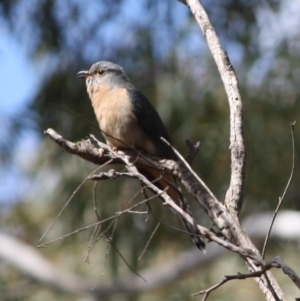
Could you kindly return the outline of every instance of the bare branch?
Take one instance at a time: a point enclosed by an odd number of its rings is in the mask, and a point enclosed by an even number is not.
[[[165,263],[163,266],[153,267],[140,271],[147,281],[146,283],[141,279],[134,275],[126,275],[118,282],[114,282],[94,287],[93,281],[89,281],[63,271],[52,264],[34,248],[10,236],[0,233],[0,258],[4,261],[14,266],[19,270],[47,286],[51,286],[73,294],[92,295],[103,298],[119,294],[139,293],[151,289],[163,287],[167,284],[180,278],[185,274],[202,266],[215,259],[222,251],[222,249],[212,249],[210,253],[205,256],[199,256],[199,251],[193,248],[178,255],[176,259]]]
[[[92,143],[88,140],[85,140],[84,143],[74,143],[66,140],[60,135],[52,129],[47,129],[44,133],[50,137],[53,140],[60,146],[69,153],[78,155],[79,156],[86,160],[94,163],[100,165],[108,161],[109,160],[108,158],[104,158],[105,156],[102,150],[99,149],[94,147]]]
[[[230,111],[230,139],[231,161],[231,177],[229,189],[227,191],[225,201],[226,210],[222,211],[222,218],[217,225],[220,230],[220,222],[225,222],[225,226],[230,228],[230,230],[222,231],[226,237],[232,236],[233,240],[229,239],[239,245],[250,248],[259,254],[257,249],[239,224],[238,214],[242,206],[244,190],[245,167],[246,155],[243,133],[243,108],[236,75],[234,70],[226,53],[222,48],[219,40],[205,10],[198,0],[184,0],[195,17],[203,33],[213,57],[216,63],[225,88],[229,103]],[[275,279],[270,273],[267,273],[263,282],[261,277],[258,283],[267,300],[284,300],[284,295],[280,287]],[[255,272],[257,269],[254,262],[246,260],[246,264],[250,272]],[[214,203],[219,207],[221,207],[218,203]],[[227,213],[228,209],[229,217]]]
[[[239,273],[235,275],[225,275],[223,280],[222,278],[222,280],[211,287],[207,289],[200,291],[196,293],[192,294],[193,297],[201,294],[204,294],[204,296],[201,301],[205,301],[211,292],[215,290],[227,282],[233,280],[244,280],[249,278],[253,278],[260,277],[268,270],[268,267],[264,267],[259,271],[247,274]]]
[[[43,239],[51,229],[55,223],[62,214],[63,212],[70,203],[76,194],[86,182],[93,173],[98,171],[98,170],[102,168],[102,166],[99,167],[95,169],[90,175],[83,180],[79,186],[75,189],[70,197],[62,208],[58,214],[47,229],[41,237],[38,244],[41,245],[41,242]]]
[[[160,225],[160,223],[157,223],[157,224],[151,235],[146,244],[143,250],[138,259],[139,262],[140,260],[144,254],[148,247],[155,234],[158,229]]]
[[[212,245],[208,246],[209,252],[204,256],[200,256],[199,250],[193,248],[178,255],[175,259],[165,263],[163,266],[153,267],[140,271],[147,281],[146,283],[141,279],[134,275],[126,275],[118,282],[112,282],[107,284],[94,286],[93,282],[89,282],[88,279],[82,279],[69,273],[63,271],[52,264],[37,251],[38,250],[10,236],[0,233],[0,258],[14,266],[21,271],[47,286],[51,286],[73,294],[79,294],[94,295],[98,297],[106,297],[121,294],[139,293],[151,289],[163,287],[169,283],[181,278],[185,274],[204,266],[209,263],[215,261],[217,257],[223,254],[223,249]],[[299,279],[295,273],[283,264],[280,258],[275,258],[266,268],[273,266],[283,268],[284,272],[288,274],[290,278],[295,277],[295,282],[299,288]]]
[[[145,278],[143,277],[134,269],[132,267],[128,262],[126,259],[118,249],[112,242],[112,241],[108,236],[107,238],[109,242],[109,243],[122,259],[123,261],[131,271],[135,274],[145,282],[147,282]]]
[[[293,270],[288,267],[279,257],[275,257],[275,258],[261,266],[261,270],[247,274],[238,273],[237,275],[225,275],[223,280],[222,280],[208,289],[192,294],[192,296],[196,296],[202,294],[204,294],[202,301],[205,301],[210,293],[214,290],[218,288],[227,282],[231,280],[243,280],[249,278],[259,278],[268,270],[273,267],[276,268],[281,268],[285,274],[287,274],[289,277],[300,290],[300,280]]]
[[[202,301],[205,301],[211,292],[215,290],[227,282],[231,280],[243,280],[249,278],[259,277],[266,271],[264,270],[260,270],[262,271],[258,271],[248,274],[243,274],[239,273],[236,275],[225,275],[223,279],[219,282],[207,289],[200,291],[191,295],[194,297],[198,295],[204,294]]]
[[[274,222],[281,206],[285,197],[287,191],[290,185],[291,181],[293,177],[295,164],[295,143],[294,130],[294,126],[296,123],[296,121],[295,121],[290,124],[291,129],[292,141],[292,164],[291,173],[284,191],[282,196],[280,198],[279,196],[279,201],[274,213],[268,232],[265,240],[262,252],[262,258],[266,257],[265,256],[266,249],[270,234],[271,233]]]
[[[87,226],[85,226],[74,231],[64,235],[60,237],[49,241],[38,245],[37,247],[40,248],[45,247],[45,246],[54,242],[62,240],[67,237],[78,233],[89,229],[98,225],[100,225],[108,221],[119,217],[131,211],[138,206],[139,206],[148,202],[149,200],[150,199],[155,197],[157,196],[154,196],[150,198],[139,202],[139,203],[133,205],[129,208],[115,214],[107,218],[100,221]]]
[[[274,258],[269,261],[264,261],[260,256],[250,249],[246,248],[241,248],[221,239],[212,232],[203,226],[197,225],[198,228],[202,236],[206,237],[209,241],[213,241],[226,248],[241,255],[244,258],[250,259],[253,264],[258,268],[262,268],[263,272],[262,274],[273,267],[277,268],[281,268],[290,278],[294,283],[296,285],[300,288],[300,280],[294,271],[289,267],[278,257]],[[166,204],[169,206],[184,218],[191,224],[194,225],[196,224],[195,220],[186,212],[172,200],[166,192],[159,189],[143,175],[139,173],[136,167],[130,161],[128,156],[123,156],[112,150],[108,150],[111,152],[125,163],[127,169],[134,175],[144,183],[150,189],[155,193],[159,194],[161,198],[163,198]],[[266,277],[267,283],[269,283],[268,275]],[[277,298],[276,295],[274,295],[274,298]]]
[[[231,161],[231,175],[230,186],[226,195],[225,203],[231,214],[236,215],[240,210],[242,206],[244,190],[245,167],[246,155],[243,132],[243,107],[238,85],[238,80],[233,67],[231,64],[226,52],[223,50],[218,37],[213,27],[205,10],[198,0],[185,0],[188,6],[195,17],[202,31],[219,71],[228,98],[230,109],[230,139]]]
[[[155,168],[160,169],[162,173],[167,172],[171,173],[177,176],[190,193],[197,199],[199,203],[214,223],[222,232],[229,241],[222,240],[213,233],[204,227],[197,225],[202,236],[207,238],[210,241],[214,241],[226,248],[239,254],[245,261],[250,273],[261,270],[259,269],[267,264],[259,255],[259,253],[237,220],[228,213],[226,207],[218,201],[199,177],[187,166],[171,160],[160,160],[154,157],[145,155],[140,155],[135,152],[129,151],[113,151],[110,147],[103,143],[97,142],[102,151],[98,151],[98,153],[106,152],[106,155],[101,157],[101,162],[112,160],[111,164],[123,162],[131,175],[137,178],[162,199],[188,222],[194,225],[197,224],[190,215],[185,212],[170,198],[166,192],[159,189],[144,176],[138,172],[136,166],[145,166],[148,168]],[[283,301],[284,295],[276,281],[272,276],[268,270],[259,280],[258,283],[268,300],[278,300],[278,294]],[[64,144],[62,136],[59,143],[64,145],[64,147],[68,152],[67,142]],[[51,137],[54,131],[49,129],[46,133]],[[82,156],[81,149],[78,156]],[[97,152],[91,148],[92,153]],[[84,141],[80,143],[84,146]],[[129,212],[125,210],[121,213]],[[75,149],[72,149],[73,154]],[[132,206],[129,211],[133,209]]]
[[[111,180],[116,179],[119,177],[129,177],[133,178],[134,176],[133,174],[126,172],[116,172],[116,171],[112,169],[107,172],[102,172],[96,175],[89,176],[88,179],[97,181],[101,180],[105,180],[107,179]]]

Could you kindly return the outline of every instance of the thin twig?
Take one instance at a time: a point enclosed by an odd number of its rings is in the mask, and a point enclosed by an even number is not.
[[[101,230],[102,225],[96,225],[94,229],[89,241],[87,245],[88,248],[86,256],[84,260],[84,262],[89,264],[90,263],[89,256],[90,258],[90,253],[95,242],[98,241],[99,233]]]
[[[107,247],[105,254],[105,260],[103,266],[103,268],[97,283],[91,288],[92,290],[95,289],[98,284],[100,284],[100,282],[102,278],[105,274],[106,266],[107,266],[108,258],[110,252],[111,244],[109,243],[108,242]],[[116,222],[118,220],[114,220],[108,227],[107,226],[105,230],[101,235],[101,237],[105,234],[107,238],[107,233],[109,229],[113,226],[113,231],[114,233]],[[100,238],[96,239],[99,240]]]
[[[140,205],[147,203],[150,200],[148,199],[144,200],[139,202],[140,203],[135,204],[129,208],[115,214],[105,219],[87,226],[83,227],[64,235],[60,237],[44,243],[42,244],[37,245],[38,248],[44,247],[47,245],[57,241],[62,240],[65,238],[78,233],[89,229],[96,226],[104,223],[110,220],[114,219],[123,215]],[[152,195],[151,199],[155,198],[157,195],[153,196]]]
[[[159,223],[179,232],[191,235],[193,234],[194,235],[196,234],[189,232],[186,230],[181,229],[171,225],[167,223],[157,216],[154,212],[150,206],[149,211],[150,212],[151,212],[153,216]]]
[[[88,243],[88,252],[85,259],[85,262],[89,262],[88,259],[89,261],[88,257],[93,245],[94,244],[100,240],[103,236],[103,235],[107,235],[107,233],[115,224],[115,220],[108,225],[108,226],[104,228],[102,224],[100,225],[96,225],[93,233]],[[101,233],[100,231],[102,227],[103,229],[103,231]],[[102,226],[101,228],[99,227]]]
[[[105,233],[106,238],[108,243],[117,253],[127,266],[132,272],[146,282],[146,280],[130,265],[126,259],[115,245],[113,244],[112,239],[114,235],[117,225],[119,218],[118,216],[114,221],[113,224],[113,229],[110,236],[107,234],[107,230]],[[110,248],[107,248],[106,257],[107,255],[108,257]]]
[[[294,271],[279,258],[274,258],[268,262],[262,259],[250,242],[251,249],[245,246],[245,243],[241,243],[239,247],[233,243],[221,239],[206,228],[199,225],[197,225],[198,229],[203,237],[215,242],[220,245],[229,250],[238,253],[241,257],[251,259],[251,269],[260,269],[264,267],[268,270],[272,268],[280,268],[294,283],[300,289],[300,279]],[[145,184],[156,195],[164,199],[164,203],[171,207],[176,212],[184,218],[190,223],[195,225],[195,222],[191,216],[185,212],[170,198],[166,192],[161,190],[150,181],[143,175],[139,173],[137,169],[132,162],[135,157],[134,157],[126,152],[113,152],[109,146],[103,144],[103,149],[108,151],[107,158],[113,159],[113,163],[123,163],[129,171],[136,175],[136,178]],[[73,154],[76,154],[95,163],[99,162],[99,151],[91,147],[89,143],[86,149],[84,143],[82,148],[76,148],[76,144],[68,141],[51,129],[48,129],[46,132],[55,142],[67,151]],[[148,203],[150,199],[146,199],[131,207],[113,216],[102,221],[74,231],[75,233],[105,222],[133,210],[137,206]],[[170,160],[164,160],[161,162],[154,158],[153,161],[158,166],[164,166],[168,171],[178,173],[179,171],[179,177],[184,177],[181,171],[176,169],[174,161]],[[217,201],[213,205],[220,209],[217,216],[219,218],[221,213],[225,214],[221,220],[227,218],[231,221],[230,216],[226,216],[224,209],[215,198],[213,201]],[[200,184],[196,183],[195,178],[190,181],[195,182],[196,186],[200,191],[204,191],[204,201],[206,202],[211,201],[210,196],[206,199],[208,194]],[[276,295],[280,295],[284,301],[284,296],[280,289],[277,285],[276,280],[272,278],[272,285],[276,284]],[[261,277],[258,282],[263,291],[269,294],[270,290],[267,291],[265,284],[260,285],[261,281]],[[195,190],[187,186],[193,195],[198,199]],[[212,217],[214,221],[218,221],[218,219],[216,220],[213,215]],[[270,300],[274,300],[273,293]],[[207,209],[211,209],[210,203]],[[243,237],[245,238],[248,243],[247,237]],[[148,160],[152,160],[150,156]],[[102,147],[102,142],[99,146]],[[241,242],[239,238],[236,239]],[[224,226],[224,223],[220,224]],[[64,238],[62,237],[56,240]]]
[[[138,259],[139,262],[140,260],[144,254],[148,247],[155,234],[158,229],[160,225],[160,223],[158,223],[152,233],[145,246],[141,254]]]
[[[125,172],[118,172],[113,169],[112,169],[107,172],[102,172],[98,174],[90,176],[89,178],[90,180],[94,180],[96,181],[109,179],[110,180],[116,179],[120,177],[134,177],[131,173]]]
[[[99,130],[99,126],[89,120],[83,115],[81,113],[77,113],[73,112],[70,110],[57,105],[53,103],[48,103],[48,105],[52,106],[60,110],[68,113],[74,117],[79,117],[85,121],[87,123],[94,127],[94,128]]]
[[[272,229],[274,223],[278,212],[282,204],[285,197],[287,191],[290,185],[291,181],[293,177],[295,165],[295,146],[294,127],[297,121],[295,121],[290,124],[292,139],[292,164],[291,173],[286,186],[284,190],[283,194],[280,198],[279,196],[279,201],[277,206],[274,212],[270,226],[266,237],[265,240],[262,252],[262,258],[266,257],[265,256],[266,249],[267,245]]]
[[[145,184],[144,183],[140,181],[140,184],[142,188],[142,192],[146,200],[148,197]],[[145,221],[146,222],[148,222],[150,216],[151,206],[149,201],[147,204],[146,202],[147,211],[147,215]]]
[[[93,200],[94,210],[95,214],[99,221],[101,220],[99,213],[98,213],[96,197],[97,195],[97,188],[98,182],[96,182],[94,183],[93,192]]]
[[[41,237],[38,243],[39,246],[44,237],[45,237],[52,228],[55,223],[62,214],[63,212],[70,203],[76,194],[80,189],[88,180],[90,176],[99,170],[104,166],[108,164],[108,162],[102,165],[97,168],[84,179],[73,192],[69,199],[67,201],[58,214],[44,233]]]
[[[99,237],[99,233],[102,227],[102,225],[99,225],[95,226],[93,233],[88,244],[88,249],[87,254],[85,260],[85,262],[89,263],[89,259],[90,253],[92,249],[93,245],[96,241],[98,241],[97,237]],[[96,191],[98,183],[99,182],[95,182],[94,184],[93,191],[93,199],[94,211],[99,221],[101,220],[97,210],[96,195]]]
[[[138,214],[144,214],[142,215],[148,214],[148,211],[128,211],[128,213],[136,214],[140,215]]]
[[[106,269],[108,260],[108,257],[110,252],[111,244],[107,244],[107,246],[105,254],[105,259],[101,273],[99,279],[99,284],[102,278],[105,274]]]
[[[192,294],[192,297],[194,297],[198,295],[204,294],[204,296],[201,301],[205,301],[211,292],[215,290],[227,282],[233,280],[243,280],[248,278],[252,278],[259,277],[263,274],[265,273],[266,269],[261,269],[263,270],[252,272],[254,273],[245,274],[239,273],[235,275],[225,275],[223,279],[219,282],[207,289],[199,291],[199,292]]]
[[[209,195],[214,199],[216,200],[217,199],[211,191],[207,186],[200,178],[185,159],[178,151],[178,150],[165,139],[162,137],[161,136],[161,140],[165,142],[168,146],[172,148],[176,155],[186,167],[189,171],[197,180],[206,190]]]
[[[143,280],[145,281],[143,282],[147,282],[145,278],[144,278],[137,272],[132,268],[124,257],[121,253],[112,242],[111,239],[109,242],[110,244],[115,250],[118,254],[123,260],[130,270],[139,277]]]

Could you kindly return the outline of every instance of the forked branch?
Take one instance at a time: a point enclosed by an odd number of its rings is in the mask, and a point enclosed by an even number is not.
[[[166,192],[161,190],[139,172],[136,166],[145,166],[160,169],[162,173],[167,172],[176,175],[187,186],[197,191],[204,191],[207,189],[205,183],[203,186],[201,179],[197,177],[183,164],[170,160],[160,160],[157,158],[143,154],[143,155],[130,151],[115,151],[105,144],[93,138],[100,148],[98,150],[99,158],[95,158],[95,161],[92,160],[93,154],[97,153],[97,147],[92,144],[90,140],[86,140],[76,144],[66,140],[52,129],[48,129],[45,133],[67,151],[73,154],[86,158],[95,163],[101,161],[101,164],[108,162],[111,164],[122,163],[125,165],[128,171],[123,175],[137,178],[145,185],[157,195],[164,200],[166,204],[184,218],[185,220],[194,225],[196,223],[194,219],[171,199]],[[198,224],[197,226],[202,236],[211,241],[213,241],[225,248],[238,254],[248,262],[250,263],[253,270],[253,275],[257,275],[256,271],[262,276],[266,276],[267,271],[272,268],[280,268],[288,275],[298,288],[300,288],[300,279],[293,270],[289,267],[278,257],[272,259],[268,261],[263,260],[259,254],[249,248],[239,246],[220,238],[214,233],[206,228]],[[209,190],[202,194],[201,198],[209,216],[215,216],[216,212],[211,212],[211,209],[215,210],[215,207],[222,206],[215,198]],[[111,177],[112,179],[122,174],[109,172],[92,178],[94,180],[106,179]],[[205,206],[214,198],[215,206]],[[198,198],[198,192],[195,192],[194,197]],[[83,151],[88,152],[84,156]],[[231,232],[235,229],[231,227]],[[229,224],[234,221],[228,221]]]

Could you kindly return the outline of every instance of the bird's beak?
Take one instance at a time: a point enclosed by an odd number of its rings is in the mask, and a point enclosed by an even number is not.
[[[81,71],[77,73],[77,76],[80,78],[86,78],[90,76],[91,74],[90,75],[89,71]]]

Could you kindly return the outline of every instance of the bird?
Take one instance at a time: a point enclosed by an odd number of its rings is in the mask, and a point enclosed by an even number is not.
[[[172,140],[167,129],[156,110],[147,97],[132,84],[121,66],[112,62],[106,61],[100,61],[93,64],[89,70],[77,72],[77,77],[85,79],[88,94],[92,104],[101,131],[108,145],[115,149],[129,149],[133,148],[154,156],[165,159],[177,160],[176,155],[171,147],[164,142],[161,137],[172,144]],[[142,174],[152,181],[162,176],[162,178],[153,183],[160,189],[167,189],[167,193],[183,210],[192,215],[188,205],[180,190],[177,188],[176,181],[173,175],[164,174],[160,171],[153,168],[138,168]],[[182,221],[196,246],[201,250],[205,250],[205,244],[196,225],[192,225],[182,218]]]

